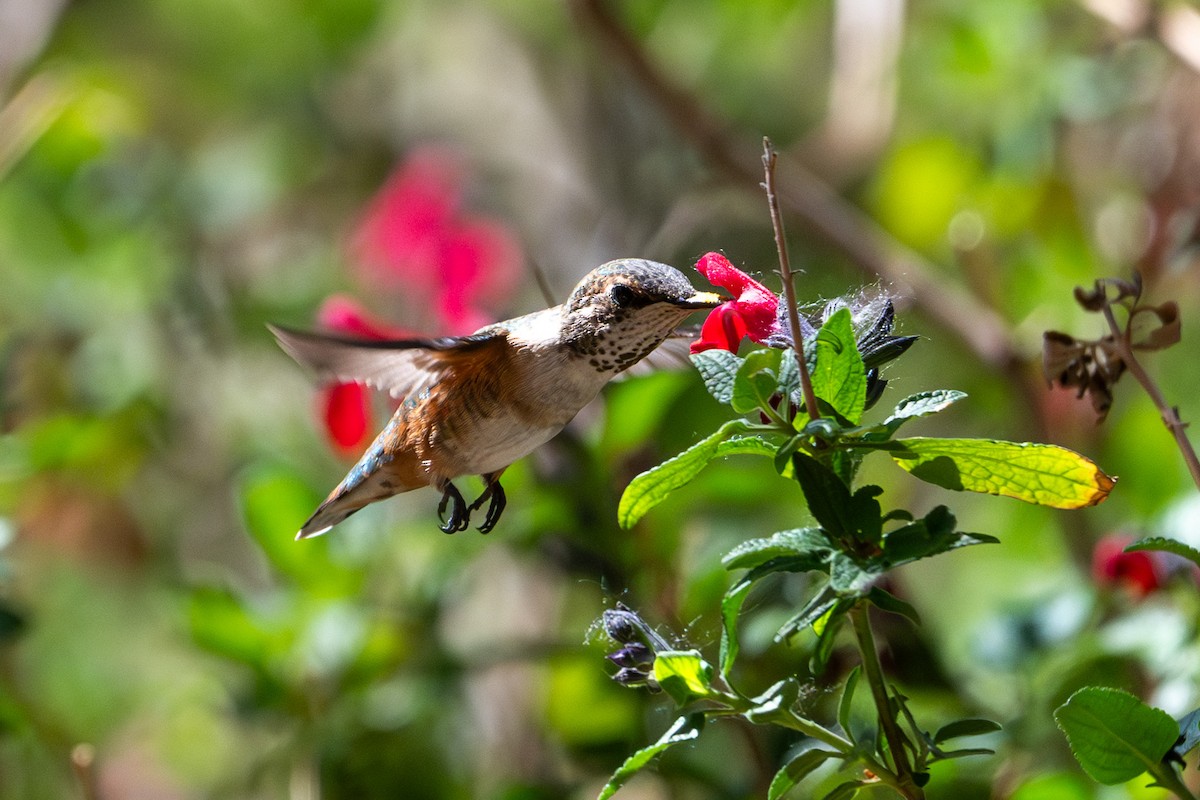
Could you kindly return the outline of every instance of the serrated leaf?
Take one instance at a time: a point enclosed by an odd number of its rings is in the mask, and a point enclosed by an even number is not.
[[[690,358],[700,375],[708,392],[721,403],[728,404],[732,396],[734,380],[744,361],[734,353],[719,349],[713,349],[690,355]]]
[[[736,546],[723,557],[722,563],[726,569],[752,568],[778,557],[791,556],[809,556],[823,561],[834,547],[822,528],[808,527],[777,532],[770,537],[747,540]]]
[[[900,401],[895,408],[892,415],[887,418],[882,425],[892,434],[903,424],[911,419],[927,416],[941,411],[958,401],[968,396],[960,391],[943,389],[923,392],[911,395]]]
[[[1066,736],[1072,752],[1083,768],[1094,780],[1106,785],[1115,785],[1130,780],[1147,771],[1156,768],[1178,738],[1177,723],[1165,712],[1147,705],[1126,691],[1102,687],[1086,687],[1076,692],[1054,712],[1055,721]]]
[[[1195,548],[1177,540],[1164,537],[1148,537],[1136,541],[1124,548],[1124,552],[1147,551],[1158,551],[1167,552],[1185,558],[1200,567],[1200,551]]]
[[[669,651],[657,653],[654,662],[653,674],[655,679],[663,689],[681,706],[693,701],[707,697],[711,692],[712,668],[695,649],[687,651]]]
[[[768,405],[771,397],[778,391],[778,378],[782,351],[772,348],[766,348],[750,352],[745,358],[735,377],[730,400],[730,404],[737,413],[747,413]]]
[[[768,800],[778,800],[827,760],[831,758],[839,758],[839,753],[815,747],[804,751],[793,757],[776,773],[769,787],[767,796]]]
[[[747,437],[727,438],[746,429],[744,423],[739,420],[725,424],[721,429],[674,457],[636,476],[625,489],[618,506],[618,521],[622,528],[630,528],[650,510],[664,500],[675,490],[687,484],[711,461],[722,456],[741,454],[756,454],[773,456],[775,448],[760,437]]]
[[[940,727],[931,740],[936,744],[952,739],[963,737],[989,734],[1002,730],[1002,726],[994,721],[978,718],[957,720]]]
[[[657,756],[672,746],[697,739],[704,724],[704,714],[697,713],[678,718],[657,742],[635,752],[619,767],[599,794],[596,800],[608,800],[633,776]]]
[[[861,672],[861,665],[856,665],[847,676],[838,705],[836,717],[839,725],[846,736],[854,740],[850,724],[850,717],[854,695]]]
[[[1010,497],[1039,505],[1068,509],[1090,506],[1104,501],[1116,482],[1090,460],[1068,449],[1049,444],[1019,443],[985,439],[947,439],[915,437],[896,440],[888,451],[900,466],[922,480],[953,490],[964,490]]]
[[[851,511],[852,497],[847,487],[835,473],[807,453],[798,452],[793,455],[793,466],[811,514],[823,528],[835,537],[849,537],[854,529],[854,520]]]
[[[828,318],[819,330],[815,341],[816,363],[811,377],[812,387],[816,396],[827,403],[840,416],[853,424],[858,424],[861,420],[866,398],[866,370],[856,344],[851,314],[848,308],[843,308]]]

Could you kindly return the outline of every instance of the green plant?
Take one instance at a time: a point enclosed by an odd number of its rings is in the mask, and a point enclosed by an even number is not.
[[[856,776],[837,784],[825,798],[847,798],[866,787],[884,784],[906,799],[923,798],[931,763],[990,752],[983,748],[949,749],[949,741],[999,730],[996,722],[962,718],[929,733],[916,721],[907,697],[884,678],[869,608],[919,622],[915,608],[880,585],[880,578],[905,564],[967,546],[998,541],[991,536],[960,531],[951,510],[940,505],[920,516],[904,509],[883,510],[881,485],[855,483],[863,458],[883,451],[911,475],[946,488],[1002,495],[1059,508],[1078,508],[1103,501],[1114,482],[1087,458],[1058,446],[979,439],[896,437],[909,421],[939,412],[966,396],[950,389],[908,396],[881,422],[866,422],[864,414],[881,393],[878,365],[899,355],[912,343],[890,335],[892,310],[849,301],[832,303],[812,318],[802,318],[797,310],[774,192],[774,151],[765,144],[766,185],[780,256],[785,303],[776,325],[755,327],[764,303],[759,284],[723,265],[724,284],[742,293],[724,313],[726,328],[738,330],[728,316],[741,313],[750,337],[771,346],[740,355],[719,348],[692,356],[709,392],[738,416],[683,453],[637,476],[625,490],[618,514],[626,528],[717,458],[737,453],[771,457],[780,476],[798,482],[814,523],[742,542],[724,557],[725,568],[741,572],[721,602],[722,638],[715,668],[698,650],[673,648],[633,611],[622,606],[604,614],[604,629],[622,647],[609,657],[621,668],[615,677],[622,684],[663,690],[681,707],[681,716],[657,742],[636,752],[619,768],[599,797],[604,800],[654,757],[674,745],[695,739],[709,720],[738,715],[751,723],[786,728],[806,737],[771,781],[768,798],[780,798],[827,761],[858,769]],[[827,668],[837,634],[850,627],[861,662],[844,676],[835,722],[819,722],[800,708],[801,677],[787,675],[754,697],[740,690],[735,672],[739,654],[739,621],[746,598],[761,581],[782,572],[817,575],[804,602],[774,636],[785,643],[810,630],[816,638],[810,665],[815,675]],[[849,714],[857,691],[864,683],[874,708],[874,727],[865,731],[852,727]]]

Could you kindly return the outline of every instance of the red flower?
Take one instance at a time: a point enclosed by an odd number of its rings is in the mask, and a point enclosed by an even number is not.
[[[1138,598],[1143,597],[1161,587],[1165,577],[1162,573],[1161,563],[1154,558],[1155,554],[1147,551],[1124,552],[1124,548],[1133,541],[1132,537],[1113,535],[1100,540],[1093,551],[1092,570],[1094,582],[1103,587],[1125,588]]]
[[[697,262],[696,269],[713,284],[726,289],[736,295],[735,299],[726,302],[711,311],[702,326],[700,338],[691,344],[691,352],[696,353],[712,349],[721,349],[736,352],[743,338],[748,337],[755,342],[764,343],[773,334],[778,332],[778,298],[764,286],[736,268],[721,253],[709,252]]]
[[[333,445],[343,456],[356,457],[366,447],[374,433],[371,392],[365,385],[358,383],[337,383],[324,388],[318,399],[320,414]],[[318,313],[319,324],[331,332],[378,340],[385,339],[411,337],[411,333],[402,329],[390,327],[371,319],[356,302],[346,297],[335,295],[325,301]]]

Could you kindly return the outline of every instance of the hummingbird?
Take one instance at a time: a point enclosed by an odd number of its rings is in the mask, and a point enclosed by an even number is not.
[[[563,304],[481,328],[467,336],[385,341],[359,340],[268,325],[284,351],[324,379],[362,382],[402,400],[394,415],[344,478],[299,529],[297,540],[322,534],[368,504],[428,485],[443,493],[438,510],[441,531],[452,533],[468,529],[471,514],[488,504],[479,532],[490,533],[507,505],[500,478],[506,468],[555,436],[613,378],[660,350],[663,361],[683,359],[689,339],[675,330],[691,312],[717,307],[724,299],[712,292],[698,292],[676,268],[649,260],[626,258],[608,262],[586,274]],[[480,475],[486,488],[469,506],[452,480],[464,475]]]

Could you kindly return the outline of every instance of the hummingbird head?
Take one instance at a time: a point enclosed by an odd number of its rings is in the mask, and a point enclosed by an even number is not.
[[[697,292],[681,272],[668,265],[641,259],[630,258],[608,262],[585,276],[571,294],[563,310],[562,336],[564,343],[598,370],[618,372],[636,363],[660,345],[687,316],[696,310],[711,309],[723,302],[723,298],[711,292]]]

